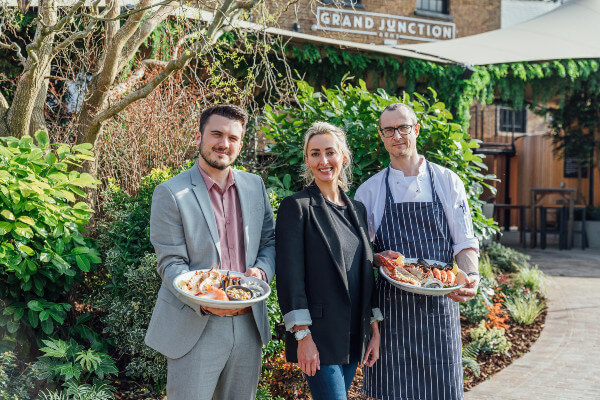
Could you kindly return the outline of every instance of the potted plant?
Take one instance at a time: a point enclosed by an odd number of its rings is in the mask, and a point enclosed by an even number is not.
[[[595,248],[600,249],[600,207],[587,206],[586,213],[585,230],[588,244],[590,248]],[[579,229],[576,225],[575,230]],[[575,246],[579,245],[575,242]],[[578,224],[582,223],[578,221]]]

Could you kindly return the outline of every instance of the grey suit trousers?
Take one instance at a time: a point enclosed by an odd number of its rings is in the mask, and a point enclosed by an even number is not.
[[[168,358],[167,400],[251,400],[255,399],[261,366],[261,354],[262,342],[253,315],[249,313],[240,316],[228,317],[211,316],[200,338],[190,352],[178,359]]]

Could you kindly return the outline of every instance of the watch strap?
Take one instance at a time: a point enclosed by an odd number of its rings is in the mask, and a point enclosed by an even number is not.
[[[306,337],[311,333],[309,329],[308,328],[306,329],[302,329],[295,332],[294,335],[295,339],[299,341],[300,340],[304,339]]]

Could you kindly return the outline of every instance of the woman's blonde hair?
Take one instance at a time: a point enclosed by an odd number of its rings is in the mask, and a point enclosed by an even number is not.
[[[338,183],[344,191],[348,190],[351,184],[352,176],[352,156],[347,143],[347,138],[345,133],[341,128],[326,122],[318,121],[315,122],[309,127],[304,136],[303,149],[303,153],[305,161],[303,165],[303,175],[305,183],[308,187],[314,180],[314,175],[312,171],[308,166],[306,162],[308,146],[308,143],[313,136],[324,134],[331,134],[344,158],[346,159],[342,166],[338,179]]]

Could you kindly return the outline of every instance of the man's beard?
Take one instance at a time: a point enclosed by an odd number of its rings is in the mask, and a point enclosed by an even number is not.
[[[200,155],[205,161],[208,165],[216,169],[223,170],[229,167],[235,160],[235,157],[230,163],[215,161],[210,159],[210,153],[209,153],[204,150],[204,147],[201,142],[200,147]],[[228,153],[227,151],[228,155],[230,155],[229,151]]]

